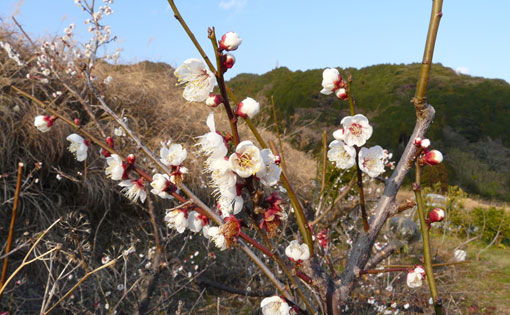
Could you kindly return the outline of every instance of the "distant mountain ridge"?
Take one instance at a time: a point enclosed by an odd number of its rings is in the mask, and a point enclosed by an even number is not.
[[[436,110],[435,120],[428,134],[434,145],[444,151],[449,184],[459,184],[470,192],[491,198],[510,199],[510,86],[505,80],[474,77],[457,73],[452,69],[435,63],[432,67],[427,95],[428,101]],[[231,79],[228,83],[238,97],[252,96],[269,105],[268,99],[273,95],[282,123],[291,131],[297,124],[313,121],[311,126],[314,131],[307,135],[315,139],[296,143],[306,143],[301,149],[315,149],[320,137],[321,130],[327,129],[331,132],[337,128],[342,117],[349,114],[347,102],[337,101],[334,97],[320,94],[323,69],[296,71],[281,67],[261,75],[241,74]],[[356,101],[356,111],[366,115],[374,126],[374,134],[368,145],[378,144],[389,149],[398,156],[409,137],[415,122],[415,111],[410,101],[414,95],[421,64],[382,64],[357,69],[353,68],[339,69],[344,78],[350,73],[353,78],[353,94]],[[432,177],[440,177],[446,174],[433,174]]]

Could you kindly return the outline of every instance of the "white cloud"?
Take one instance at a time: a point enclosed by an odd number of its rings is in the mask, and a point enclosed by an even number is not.
[[[247,0],[223,0],[219,2],[219,7],[225,10],[234,9],[237,11],[238,11],[242,10],[245,6],[247,2]]]
[[[469,72],[469,68],[464,66],[460,66],[462,67],[457,67],[455,70],[456,73],[459,74],[469,75],[470,74]]]

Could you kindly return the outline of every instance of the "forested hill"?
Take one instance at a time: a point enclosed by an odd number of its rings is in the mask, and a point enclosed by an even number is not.
[[[452,69],[435,63],[432,68],[427,96],[428,102],[436,108],[436,118],[427,136],[445,153],[447,174],[429,174],[435,180],[439,178],[452,184],[459,184],[470,192],[501,199],[510,199],[510,84],[503,80],[482,78],[459,74]],[[279,68],[261,75],[241,74],[230,80],[229,84],[239,97],[252,96],[266,104],[265,108],[269,111],[270,97],[273,96],[279,115],[290,133],[296,128],[308,123],[310,132],[299,132],[294,142],[303,149],[313,149],[320,138],[320,130],[327,128],[331,133],[338,125],[342,117],[349,114],[347,102],[339,101],[334,97],[320,94],[323,69],[293,72],[286,68]],[[353,94],[356,101],[356,111],[368,116],[374,127],[374,133],[368,145],[379,144],[399,155],[408,139],[415,122],[415,111],[410,101],[415,93],[420,64],[400,65],[383,64],[357,69],[351,68],[339,69],[345,79],[349,72],[353,78]]]

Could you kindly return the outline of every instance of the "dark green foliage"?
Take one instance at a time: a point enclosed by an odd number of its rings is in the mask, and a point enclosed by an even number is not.
[[[428,102],[436,108],[436,118],[428,134],[434,146],[444,152],[449,184],[459,184],[468,191],[492,198],[509,199],[510,184],[506,179],[510,178],[510,129],[510,85],[502,80],[481,78],[458,74],[453,69],[445,67],[440,64],[434,64],[432,68],[427,96]],[[356,103],[356,111],[366,115],[374,126],[374,134],[367,145],[378,144],[390,150],[398,158],[408,140],[415,123],[415,110],[410,102],[414,94],[421,64],[404,65],[382,64],[358,69],[351,68],[339,69],[344,78],[351,74],[353,78],[353,93]],[[333,96],[320,94],[323,69],[293,72],[286,68],[278,68],[262,75],[242,74],[230,80],[229,84],[240,99],[250,95],[267,104],[273,95],[283,125],[291,132],[296,126],[295,119],[302,123],[313,121],[312,128],[332,130],[337,127],[342,117],[349,114],[347,101],[339,101]],[[320,142],[320,132],[316,132],[318,137],[304,142],[312,144],[300,149],[317,150]],[[466,170],[467,165],[461,164],[469,161],[471,171]]]
[[[482,238],[484,241],[491,242],[495,237],[496,239],[495,243],[498,244],[502,242],[505,243],[510,243],[510,214],[502,208],[492,207],[488,209],[480,208],[475,208],[471,214],[473,218],[474,224],[482,229]]]

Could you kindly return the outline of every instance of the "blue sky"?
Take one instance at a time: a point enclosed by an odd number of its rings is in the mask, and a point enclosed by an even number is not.
[[[176,0],[177,6],[208,54],[212,54],[207,36],[207,26],[215,26],[219,37],[226,31],[237,31],[243,39],[243,43],[234,54],[237,60],[235,67],[228,72],[228,77],[244,72],[255,73],[264,73],[278,66],[285,66],[293,70],[303,70],[330,67],[360,67],[382,63],[408,63],[421,61],[432,0],[324,0],[320,1],[284,0]],[[475,76],[504,79],[510,83],[510,0],[477,1],[473,0],[445,0],[443,8],[444,15],[440,26],[434,61]],[[113,32],[120,39],[110,46],[111,51],[122,47],[121,62],[130,63],[146,60],[166,62],[175,67],[189,57],[200,57],[173,16],[166,0],[116,0],[112,6],[114,13],[103,21],[112,27]],[[70,23],[77,23],[77,36],[86,39],[88,35],[83,20],[87,18],[72,0],[1,0],[0,5],[0,17],[9,24],[13,13],[32,37],[51,36],[60,33]]]

